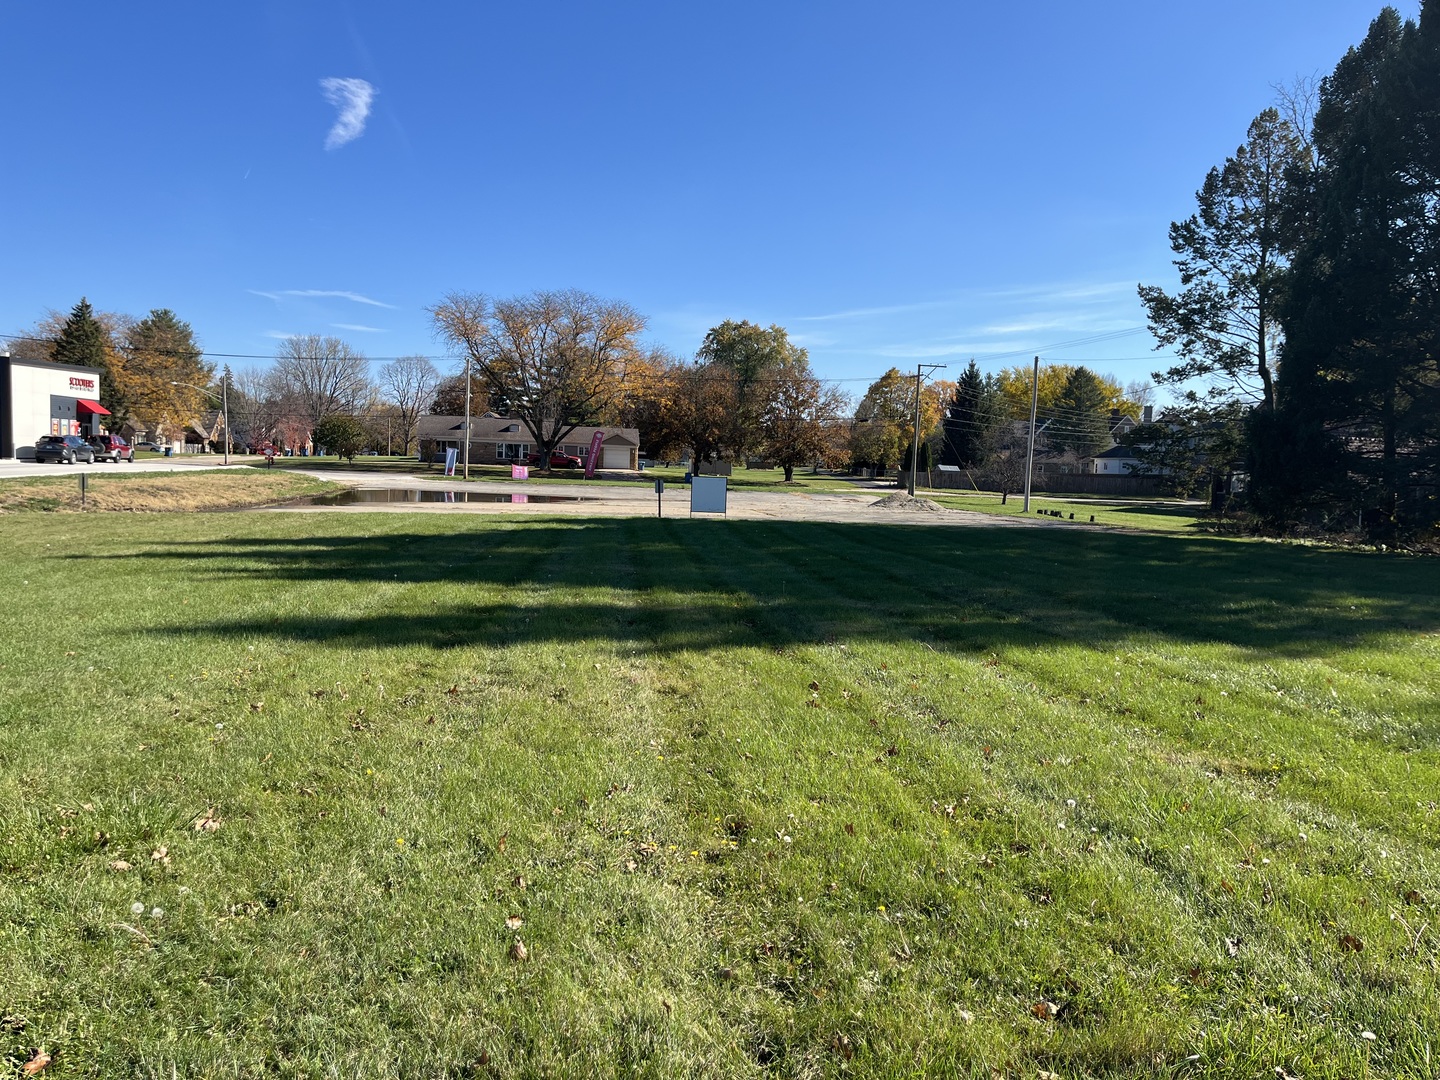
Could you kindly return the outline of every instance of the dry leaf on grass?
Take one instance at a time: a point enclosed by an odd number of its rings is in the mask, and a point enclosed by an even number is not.
[[[512,960],[518,962],[525,962],[528,958],[528,951],[521,938],[516,936],[509,950],[509,955]]]
[[[52,1056],[44,1051],[37,1049],[32,1056],[22,1067],[21,1072],[23,1076],[31,1077],[40,1073],[52,1061]]]
[[[1351,952],[1358,952],[1363,951],[1364,946],[1362,941],[1357,937],[1351,934],[1344,934],[1339,939],[1339,944],[1342,951]]]
[[[127,872],[132,868],[130,863],[124,860],[114,860],[109,865],[111,870],[120,873]]]
[[[524,921],[523,917],[517,914],[512,914],[506,918],[505,923],[506,928],[512,931],[517,930],[524,925]]]
[[[194,823],[192,828],[196,831],[214,832],[220,827],[223,821],[214,807],[209,807]]]
[[[171,863],[168,847],[162,845],[153,850],[151,854],[151,860],[165,866],[169,866]]]

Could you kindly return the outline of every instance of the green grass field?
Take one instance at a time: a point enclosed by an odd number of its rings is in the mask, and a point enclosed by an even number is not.
[[[1032,495],[1030,516],[1036,516],[1036,510],[1055,510],[1065,515],[1054,524],[1075,522],[1085,524],[1093,523],[1107,526],[1161,532],[1184,532],[1195,533],[1212,525],[1200,517],[1201,506],[1174,500],[1146,499],[1101,499],[1083,496],[1052,497],[1044,495]],[[942,491],[917,490],[917,496],[928,497],[944,507],[1004,516],[1019,516],[1024,514],[1023,496],[1011,495],[1003,504],[999,495],[969,493],[956,495]]]
[[[52,1053],[45,1077],[920,1076],[1434,1077],[1440,1051],[1435,898],[1440,897],[1440,562],[1189,536],[891,525],[381,514],[14,515],[0,519],[0,596],[0,1072]]]

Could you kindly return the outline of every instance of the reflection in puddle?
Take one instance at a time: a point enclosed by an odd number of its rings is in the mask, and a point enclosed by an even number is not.
[[[486,503],[519,504],[570,503],[585,501],[582,497],[510,493],[392,488],[357,488],[333,495],[312,497],[287,504],[293,506],[342,506],[368,504],[446,503]]]

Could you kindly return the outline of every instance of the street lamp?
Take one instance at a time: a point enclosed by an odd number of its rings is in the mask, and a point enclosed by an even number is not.
[[[222,418],[224,437],[223,464],[230,465],[230,437],[228,421],[228,386],[229,374],[228,366],[222,374]],[[181,386],[196,390],[208,395],[214,391],[179,381],[171,381],[170,386]]]

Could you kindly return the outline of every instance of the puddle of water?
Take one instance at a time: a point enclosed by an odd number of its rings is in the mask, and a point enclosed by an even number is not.
[[[400,488],[357,488],[332,495],[311,497],[287,504],[294,506],[341,506],[370,504],[459,503],[542,504],[551,503],[571,503],[585,501],[582,497],[490,492],[410,489]]]

